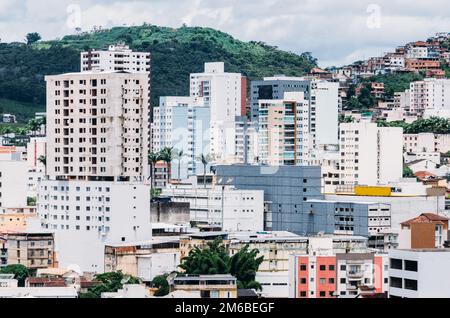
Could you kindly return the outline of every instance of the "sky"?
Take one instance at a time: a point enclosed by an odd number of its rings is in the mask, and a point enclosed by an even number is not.
[[[155,25],[177,27],[182,25],[211,27],[228,33],[243,41],[261,41],[295,53],[310,52],[317,58],[321,67],[346,65],[358,60],[380,55],[408,42],[419,40],[424,40],[438,32],[450,32],[450,7],[447,0],[412,1],[408,0],[241,0],[50,0],[0,0],[0,38],[2,42],[23,41],[27,32],[39,32],[45,40],[55,39],[68,34],[75,34],[78,27],[85,31],[90,31],[95,25],[104,27],[140,25],[145,22]]]

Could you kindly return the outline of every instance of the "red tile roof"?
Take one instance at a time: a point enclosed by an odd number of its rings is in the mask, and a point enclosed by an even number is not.
[[[438,215],[436,214],[429,213],[425,213],[413,219],[401,223],[402,226],[409,226],[414,223],[448,223],[449,219]]]
[[[66,287],[65,280],[62,278],[54,278],[34,277],[29,277],[27,281],[30,286],[33,287],[37,285],[45,287]]]
[[[421,180],[434,179],[438,178],[437,176],[429,172],[425,171],[419,171],[415,173],[415,175],[416,177]]]

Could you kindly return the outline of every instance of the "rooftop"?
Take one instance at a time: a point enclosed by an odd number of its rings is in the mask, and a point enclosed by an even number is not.
[[[207,281],[209,280],[214,281],[227,280],[231,280],[235,281],[236,279],[234,276],[225,274],[219,274],[215,275],[189,275],[183,276],[185,275],[180,275],[175,278],[175,280],[192,281],[199,281],[199,280],[203,281]]]
[[[417,217],[401,223],[402,226],[408,226],[412,224],[429,223],[448,223],[449,219],[445,217],[436,214],[430,213],[424,213]]]

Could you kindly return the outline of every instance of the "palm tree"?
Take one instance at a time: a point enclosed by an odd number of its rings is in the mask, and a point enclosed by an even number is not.
[[[212,158],[208,155],[201,154],[201,155],[198,159],[202,162],[203,168],[203,180],[204,188],[206,188],[206,169],[208,164],[211,159]]]
[[[8,135],[13,133],[13,129],[11,127],[7,126],[5,128],[4,127],[2,132],[4,135]]]
[[[171,167],[174,155],[173,150],[175,148],[171,147],[166,147],[160,152],[161,160],[165,162],[167,165],[167,183],[170,183],[171,173]]]
[[[151,184],[151,188],[153,189],[155,184],[155,180],[156,170],[156,163],[161,160],[161,158],[160,153],[151,152],[148,156],[148,160],[150,164],[151,174],[151,180],[152,178]]]
[[[42,155],[38,157],[38,161],[42,164],[44,165],[45,169],[45,175],[47,175],[47,163],[46,156]]]
[[[29,130],[28,131],[27,127],[20,127],[22,128],[18,128],[17,131],[18,134],[24,136],[28,134]]]
[[[174,157],[174,158],[178,160],[178,181],[182,180],[181,179],[180,175],[181,171],[181,161],[184,156],[184,151],[182,150],[175,150]]]
[[[40,126],[40,125],[39,121],[35,119],[31,119],[28,123],[28,125],[29,129],[33,132],[33,136],[36,136],[36,132],[39,130]]]

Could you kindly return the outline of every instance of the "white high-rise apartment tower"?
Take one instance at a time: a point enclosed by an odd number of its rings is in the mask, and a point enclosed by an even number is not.
[[[385,185],[391,182],[396,182],[402,178],[403,170],[403,129],[387,127],[380,128],[374,123],[343,123],[340,127],[340,181],[341,185],[367,185],[371,186],[378,185]]]
[[[108,72],[113,72],[122,71],[134,73],[150,73],[150,69],[151,57],[150,53],[144,52],[133,52],[128,46],[121,44],[117,45],[113,45],[109,46],[108,50],[93,50],[81,53],[81,68],[82,72],[94,70],[98,70]]]
[[[112,181],[116,180],[131,181],[143,181],[149,175],[147,154],[149,147],[148,134],[148,83],[146,74],[116,73],[94,72],[74,73],[46,77],[47,87],[47,104],[48,142],[47,151],[48,161],[47,173],[53,177],[63,177],[68,179]]]
[[[84,271],[101,273],[104,269],[104,247],[106,243],[115,243],[147,240],[151,238],[150,212],[150,187],[148,183],[148,117],[148,74],[142,73],[88,71],[46,77],[47,87],[47,130],[48,134],[47,159],[47,169],[48,179],[40,183],[38,189],[38,210],[42,227],[55,233],[57,255],[60,266],[78,265]]]
[[[450,79],[442,79],[428,78],[423,81],[412,82],[410,85],[410,108],[417,113],[421,114],[425,113],[425,117],[437,116],[450,118]]]
[[[246,116],[246,108],[247,86],[246,77],[238,73],[226,73],[223,61],[214,63],[205,63],[205,69],[203,73],[190,74],[190,96],[203,99],[205,107],[210,107],[210,141],[211,156],[214,157],[216,162],[221,162],[236,163],[236,156],[236,117],[242,116]]]

